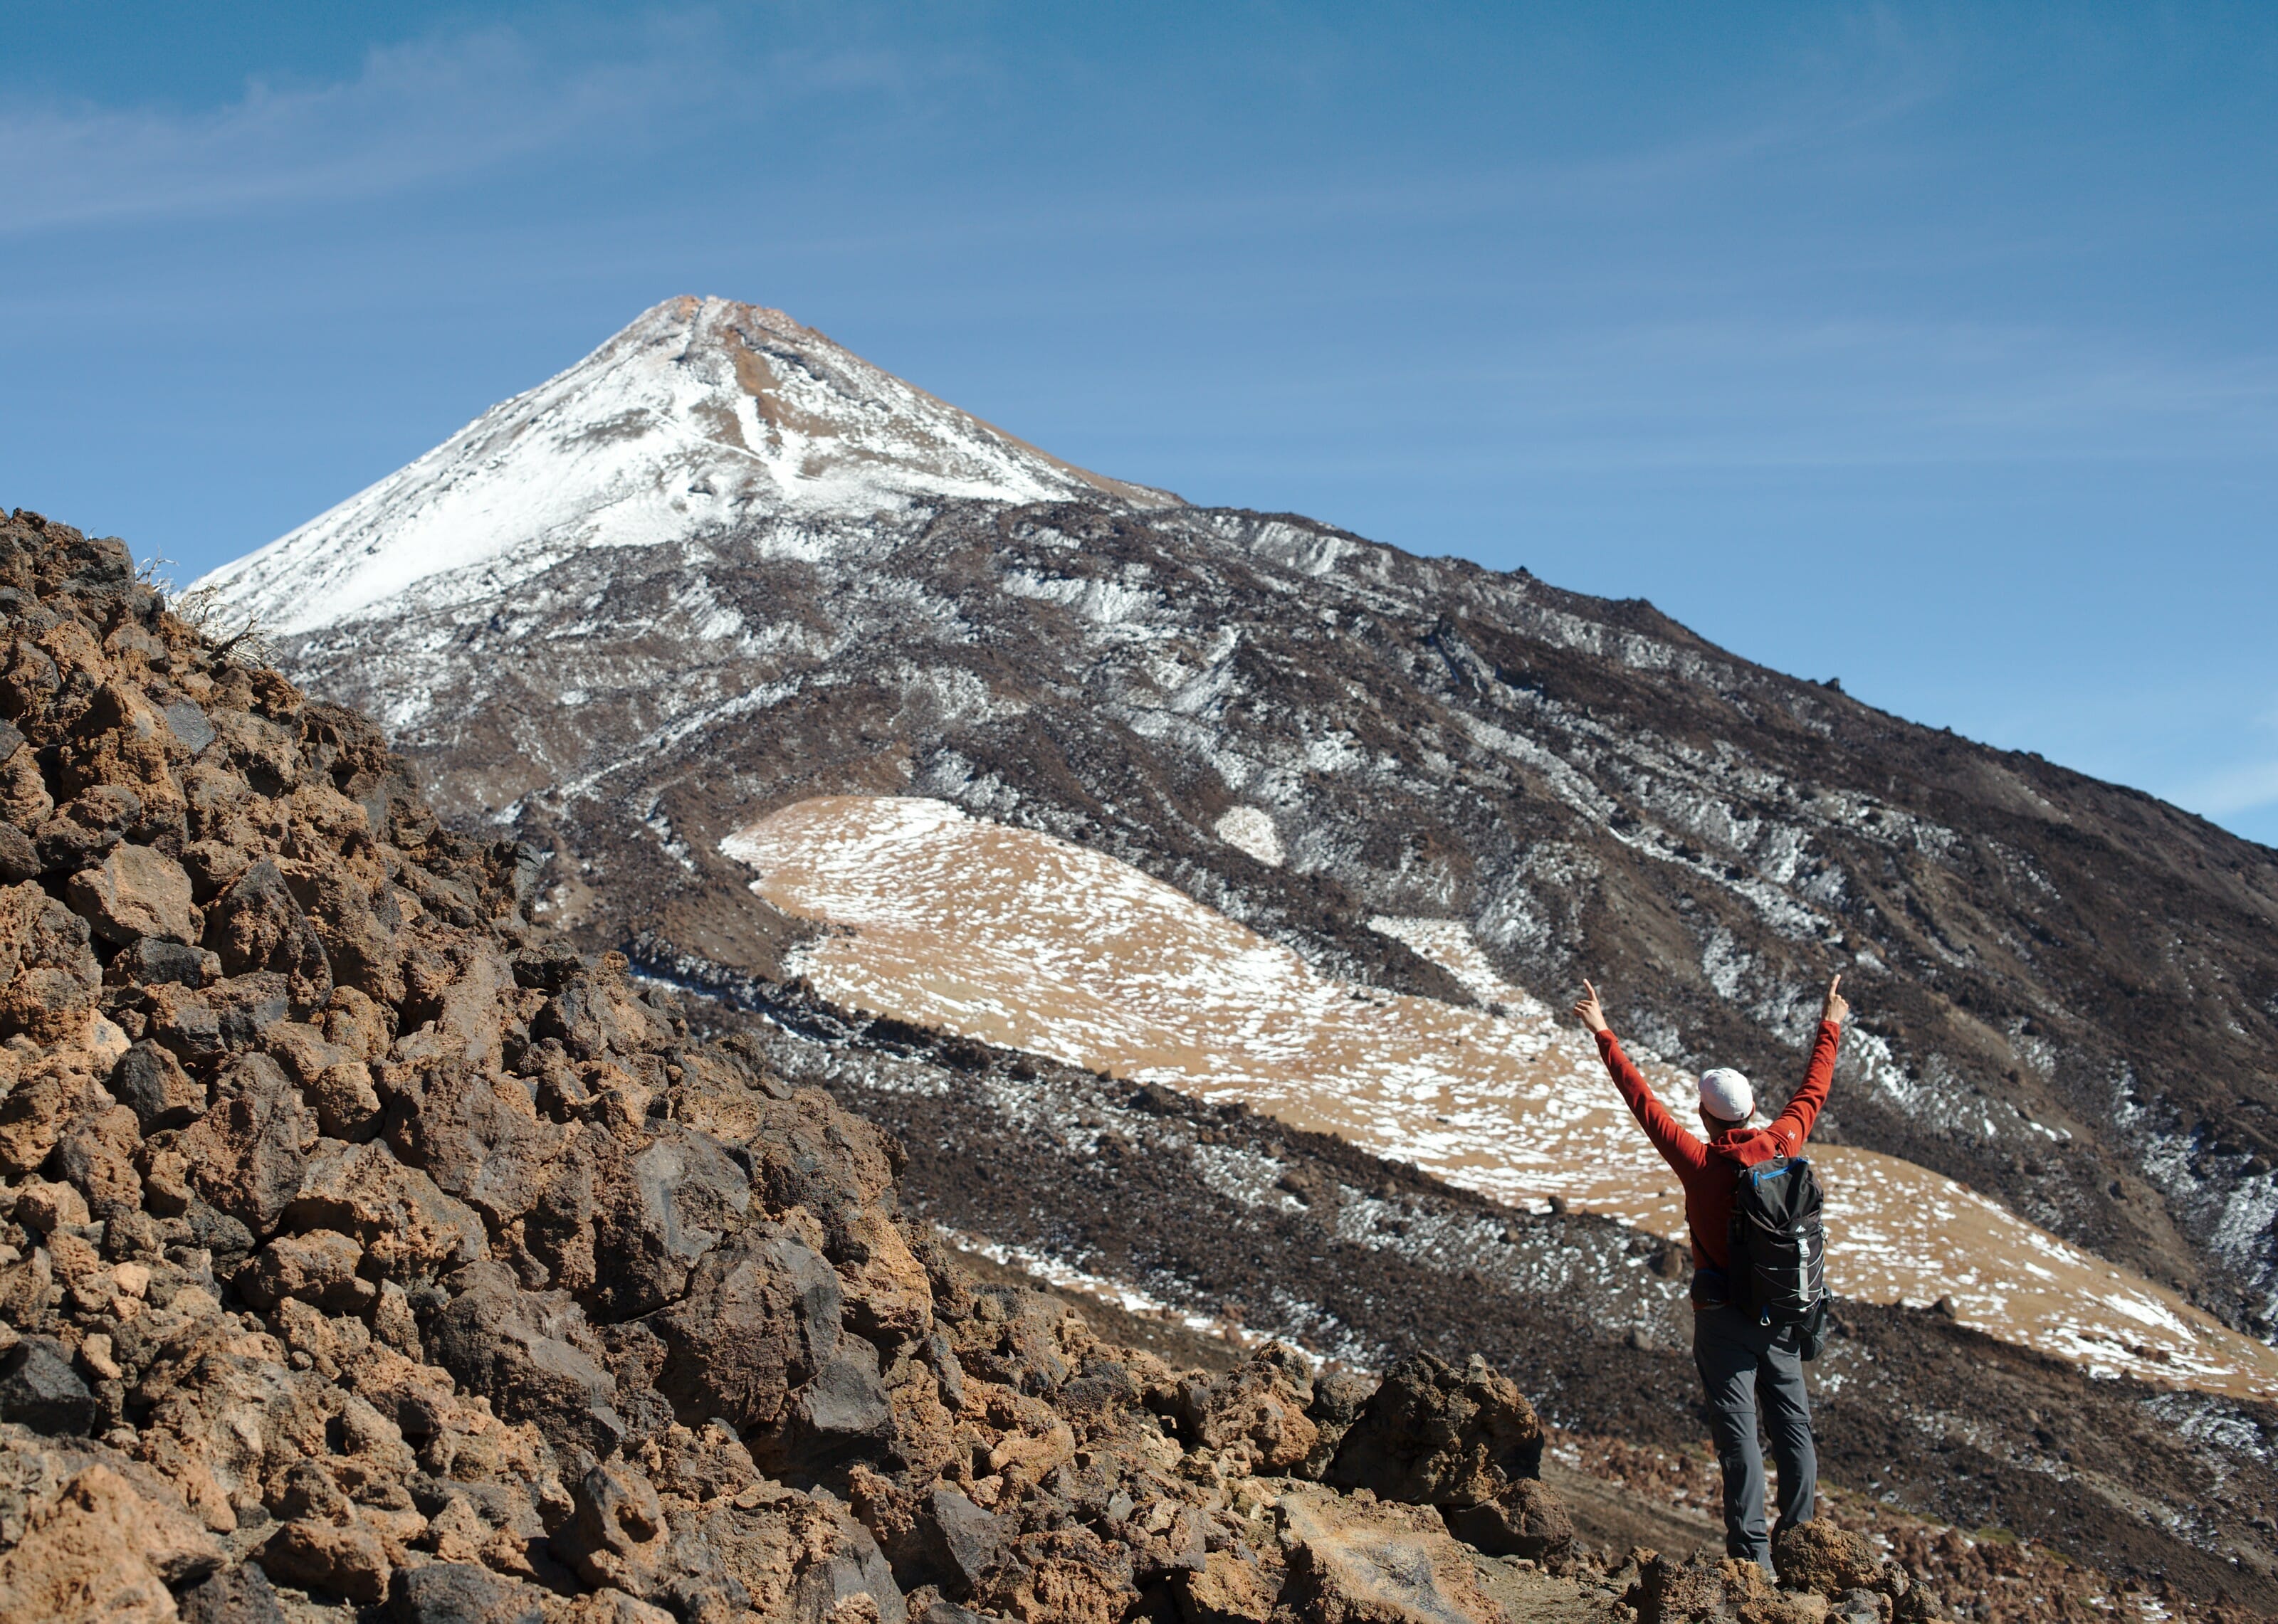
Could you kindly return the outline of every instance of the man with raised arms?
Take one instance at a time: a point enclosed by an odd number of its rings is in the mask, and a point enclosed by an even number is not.
[[[1809,1330],[1800,1323],[1766,1324],[1737,1300],[1728,1235],[1741,1170],[1799,1155],[1826,1099],[1848,1005],[1839,992],[1839,974],[1828,987],[1804,1083],[1770,1126],[1751,1127],[1755,1102],[1749,1081],[1736,1070],[1716,1067],[1699,1077],[1699,1114],[1706,1140],[1675,1120],[1623,1051],[1590,982],[1572,1011],[1594,1035],[1611,1077],[1645,1133],[1683,1184],[1693,1259],[1694,1358],[1705,1386],[1723,1479],[1728,1555],[1770,1567],[1772,1533],[1811,1521],[1816,1506],[1816,1453],[1802,1367]],[[1777,1526],[1770,1535],[1765,1525],[1765,1475],[1758,1431],[1759,1399],[1777,1468]]]

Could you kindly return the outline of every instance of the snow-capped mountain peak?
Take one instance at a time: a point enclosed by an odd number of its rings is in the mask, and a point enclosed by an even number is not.
[[[583,547],[647,545],[760,522],[833,523],[948,498],[1022,501],[1105,495],[1154,508],[1180,503],[1171,493],[1104,477],[1067,464],[892,376],[777,310],[715,298],[682,296],[654,306],[575,366],[489,411],[418,460],[259,551],[214,571],[201,582],[274,631],[297,634],[418,603],[432,607],[487,596]]]

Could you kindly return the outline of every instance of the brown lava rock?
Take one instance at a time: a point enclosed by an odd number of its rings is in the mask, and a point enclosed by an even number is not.
[[[1451,1531],[1486,1552],[1537,1559],[1565,1551],[1575,1540],[1572,1523],[1554,1496],[1539,1482],[1545,1433],[1532,1407],[1513,1383],[1475,1356],[1461,1372],[1428,1353],[1418,1353],[1395,1368],[1346,1431],[1325,1476],[1330,1483],[1440,1507]]]

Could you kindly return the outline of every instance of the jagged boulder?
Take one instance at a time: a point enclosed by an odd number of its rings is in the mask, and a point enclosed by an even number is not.
[[[1195,1624],[1268,1624],[1280,1601],[1287,1570],[1280,1561],[1267,1561],[1257,1551],[1243,1549],[1209,1552],[1200,1567],[1178,1575],[1177,1595],[1182,1616]]]
[[[147,1470],[110,1451],[90,1446],[66,1453],[45,1452],[11,1438],[0,1456],[0,1473],[22,1499],[20,1535],[0,1557],[0,1619],[52,1620],[168,1620],[179,1616],[169,1586],[193,1583],[213,1571],[221,1559],[221,1546],[169,1488]]]
[[[398,1624],[542,1624],[549,1593],[539,1586],[493,1572],[479,1563],[438,1561],[401,1570],[394,1574],[390,1613]]]
[[[925,1513],[921,1526],[927,1540],[926,1552],[935,1570],[947,1575],[962,1594],[969,1594],[992,1567],[1011,1530],[1005,1520],[975,1506],[967,1495],[952,1486],[936,1485],[925,1498]]]
[[[1869,1621],[1896,1620],[1901,1624],[1915,1624],[1935,1616],[1935,1604],[1926,1590],[1914,1583],[1905,1567],[1882,1559],[1864,1538],[1823,1518],[1782,1531],[1774,1540],[1773,1561],[1781,1583],[1788,1589],[1827,1597],[1834,1605],[1831,1617],[1862,1617]]]
[[[822,1620],[868,1617],[899,1624],[906,1615],[903,1596],[874,1539],[842,1507],[761,1482],[745,1460],[746,1480],[734,1491],[700,1498],[684,1491],[661,1494],[646,1472],[628,1462],[603,1462],[585,1473],[577,1488],[575,1516],[554,1543],[581,1577],[687,1616],[742,1616]]]
[[[1395,1367],[1344,1433],[1323,1477],[1334,1487],[1371,1490],[1380,1498],[1437,1506],[1456,1535],[1487,1552],[1540,1559],[1571,1545],[1575,1531],[1567,1512],[1539,1481],[1544,1431],[1531,1406],[1514,1384],[1475,1356],[1461,1372],[1429,1353],[1419,1353]]]
[[[123,947],[146,940],[187,948],[197,941],[201,923],[193,906],[191,881],[179,863],[148,846],[123,843],[110,853],[100,865],[72,874],[66,890],[72,906],[103,940]]]
[[[1282,1495],[1273,1511],[1288,1573],[1279,1605],[1304,1624],[1509,1624],[1505,1613],[1479,1587],[1469,1554],[1449,1536],[1437,1513],[1428,1506],[1375,1503],[1365,1496],[1338,1497],[1318,1490]]]
[[[207,908],[203,945],[218,955],[224,972],[231,977],[264,972],[284,976],[295,1008],[319,1010],[332,995],[333,980],[330,962],[320,938],[291,891],[277,862],[264,858],[249,865]]]
[[[1814,1591],[1831,1597],[1854,1589],[1877,1588],[1882,1577],[1882,1565],[1864,1539],[1823,1519],[1782,1530],[1773,1545],[1774,1565],[1781,1583],[1793,1590]]]
[[[531,1192],[524,1230],[530,1248],[562,1284],[604,1319],[627,1319],[654,1312],[679,1299],[689,1288],[691,1271],[739,1227],[753,1204],[751,1177],[716,1139],[662,1122],[651,1132],[573,1131],[557,1152],[534,1145],[525,1153],[544,1180]]]
[[[1353,1371],[1332,1371],[1322,1374],[1312,1383],[1312,1396],[1307,1407],[1307,1417],[1315,1424],[1315,1445],[1296,1474],[1316,1482],[1325,1477],[1344,1437],[1361,1415],[1378,1384]]]
[[[1569,1512],[1547,1486],[1535,1479],[1522,1479],[1506,1485],[1495,1498],[1479,1505],[1441,1508],[1450,1533],[1485,1552],[1537,1559],[1567,1550],[1575,1543],[1576,1530]]]
[[[355,1145],[319,1140],[305,1164],[297,1190],[283,1213],[287,1224],[304,1230],[331,1229],[354,1238],[363,1252],[360,1269],[375,1278],[409,1284],[426,1280],[479,1260],[487,1249],[485,1231],[477,1213],[442,1193],[421,1170],[401,1163],[385,1143],[374,1141]]]
[[[316,1118],[277,1063],[260,1052],[233,1056],[213,1077],[214,1104],[176,1140],[173,1149],[186,1160],[189,1184],[206,1202],[245,1225],[256,1237],[271,1231],[300,1190],[310,1153],[319,1138]]]
[[[20,1033],[41,1044],[62,1044],[80,1039],[93,1012],[100,989],[100,967],[91,949],[88,924],[33,882],[0,887],[0,1040]]]
[[[1302,1355],[1279,1343],[1270,1343],[1227,1375],[1215,1378],[1191,1377],[1181,1390],[1180,1418],[1184,1434],[1194,1444],[1237,1458],[1240,1469],[1258,1474],[1290,1473],[1303,1465],[1318,1446],[1319,1429],[1306,1412],[1312,1397],[1311,1372]]]
[[[1515,1384],[1476,1357],[1462,1372],[1426,1352],[1401,1361],[1386,1377],[1341,1443],[1326,1480],[1341,1488],[1369,1488],[1380,1498],[1420,1504],[1472,1506],[1493,1501],[1510,1483],[1538,1477],[1545,1434],[1532,1407]]]
[[[1739,1624],[1823,1624],[1827,1611],[1823,1599],[1783,1596],[1760,1566],[1731,1559],[1698,1559],[1680,1564],[1657,1555],[1644,1563],[1638,1581],[1623,1599],[1635,1611],[1639,1624],[1704,1624],[1731,1620]]]
[[[110,1091],[135,1116],[138,1132],[144,1137],[187,1125],[203,1114],[210,1102],[205,1085],[190,1076],[170,1051],[145,1039],[132,1045],[116,1065],[109,1083]]]
[[[739,1427],[767,1427],[780,1422],[791,1391],[818,1379],[838,1351],[843,1295],[838,1278],[824,1260],[790,1229],[753,1226],[703,1258],[682,1300],[657,1315],[653,1321],[670,1353],[660,1385],[684,1414],[722,1417]]]
[[[258,1310],[271,1310],[289,1297],[334,1311],[358,1311],[377,1298],[377,1287],[357,1273],[363,1255],[362,1247],[350,1237],[331,1230],[319,1230],[306,1235],[279,1237],[264,1247],[234,1283],[241,1296]]]
[[[29,835],[14,822],[0,821],[0,881],[11,885],[38,879],[43,865]],[[0,736],[0,747],[7,750],[11,762],[21,745],[21,736],[11,728],[7,736]],[[7,779],[12,775],[7,765],[0,762],[0,802],[5,802]],[[33,775],[36,780],[36,764],[32,764]]]
[[[1128,1556],[1081,1525],[1025,1533],[1000,1546],[993,1564],[974,1587],[973,1603],[986,1612],[1027,1624],[1112,1624],[1125,1617],[1138,1597]]]
[[[71,1351],[54,1337],[34,1336],[22,1338],[0,1359],[0,1420],[20,1424],[35,1432],[56,1436],[84,1436],[90,1429],[96,1409],[94,1395],[74,1369]]]
[[[218,1572],[177,1596],[177,1604],[181,1624],[287,1624],[272,1583],[259,1566],[247,1562]]]
[[[486,1259],[459,1270],[443,1283],[449,1300],[424,1329],[426,1343],[439,1364],[509,1420],[529,1420],[557,1450],[575,1458],[602,1459],[613,1453],[625,1435],[625,1422],[611,1405],[616,1389],[579,1306],[564,1293],[524,1292],[508,1267]]]

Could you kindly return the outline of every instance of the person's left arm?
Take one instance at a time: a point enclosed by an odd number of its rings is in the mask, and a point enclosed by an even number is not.
[[[1593,1034],[1611,1078],[1634,1117],[1664,1161],[1681,1175],[1703,1164],[1707,1153],[1701,1140],[1671,1117],[1632,1062],[1624,1053],[1605,1017],[1596,988],[1585,980],[1586,996],[1574,1006],[1573,1013]]]

